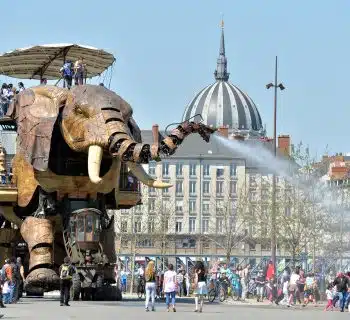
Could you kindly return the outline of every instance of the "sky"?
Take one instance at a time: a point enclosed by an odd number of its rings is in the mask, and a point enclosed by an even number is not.
[[[184,109],[197,92],[207,85],[214,82],[214,72],[219,49],[221,15],[224,15],[225,27],[226,53],[231,82],[247,93],[257,105],[269,135],[273,135],[273,90],[266,90],[265,85],[274,79],[275,55],[279,60],[278,78],[287,89],[278,94],[277,134],[290,134],[294,143],[302,142],[310,147],[311,152],[318,157],[325,153],[350,152],[349,133],[350,107],[346,97],[349,91],[350,58],[350,0],[325,1],[227,0],[192,0],[162,1],[158,0],[136,1],[105,0],[100,2],[81,0],[60,1],[33,0],[24,1],[7,15],[2,15],[2,27],[8,26],[6,40],[0,41],[0,52],[37,44],[68,42],[86,44],[112,52],[116,57],[110,87],[134,107],[134,116],[142,129],[150,129],[155,122],[163,128],[170,123],[181,120]],[[12,78],[1,77],[5,82],[15,82]]]

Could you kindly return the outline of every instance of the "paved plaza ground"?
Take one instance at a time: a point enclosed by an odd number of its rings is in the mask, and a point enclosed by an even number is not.
[[[172,313],[166,313],[164,303],[158,303],[156,312],[145,312],[143,301],[131,300],[119,302],[71,302],[71,307],[60,307],[58,299],[44,299],[24,298],[21,302],[15,305],[11,305],[0,311],[6,315],[3,319],[53,320],[88,319],[125,319],[129,320],[139,318],[140,316],[144,319],[194,319],[198,318],[205,319],[232,319],[237,318],[242,320],[257,319],[262,320],[266,319],[271,320],[277,319],[280,320],[299,319],[303,320],[324,319],[338,319],[350,316],[348,312],[344,313],[336,312],[323,312],[321,307],[314,307],[310,306],[305,308],[298,307],[290,308],[264,304],[260,305],[244,305],[240,304],[232,305],[213,303],[215,304],[206,304],[202,314],[197,314],[193,312],[194,307],[192,300],[186,299],[181,300],[178,304],[176,314]]]

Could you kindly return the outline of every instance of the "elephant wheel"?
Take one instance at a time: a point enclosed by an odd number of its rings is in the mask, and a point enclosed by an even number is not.
[[[208,292],[208,300],[209,302],[213,302],[215,300],[216,294],[215,289],[210,289]]]
[[[81,280],[79,274],[75,275],[74,275],[72,280],[71,295],[73,301],[79,301],[81,290]]]

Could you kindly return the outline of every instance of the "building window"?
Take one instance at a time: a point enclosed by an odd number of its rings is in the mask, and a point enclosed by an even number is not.
[[[235,181],[230,181],[230,194],[231,196],[236,194],[237,192],[237,182]]]
[[[143,248],[150,248],[154,247],[154,242],[150,239],[143,239],[145,240],[140,240],[136,242],[136,247]]]
[[[207,201],[203,201],[202,205],[202,209],[203,213],[209,213],[210,205],[211,204]]]
[[[291,215],[291,208],[290,207],[286,207],[285,210],[285,216],[290,217]]]
[[[204,240],[202,243],[203,248],[205,249],[209,249],[210,247],[210,242],[208,240]]]
[[[203,176],[209,176],[210,174],[210,164],[204,164],[203,167]]]
[[[266,206],[262,206],[261,211],[263,217],[268,217],[268,207]]]
[[[191,213],[196,212],[196,200],[189,200],[189,212]]]
[[[224,175],[224,166],[222,165],[218,165],[216,169],[216,172],[217,178],[222,178]]]
[[[154,220],[149,220],[148,223],[148,233],[154,233],[155,228],[155,224]]]
[[[224,205],[223,200],[217,200],[216,203],[216,213],[219,215],[224,213]]]
[[[262,201],[268,201],[269,195],[269,194],[268,190],[264,189],[262,189],[261,195]]]
[[[220,195],[224,194],[223,193],[223,181],[217,181],[216,184],[216,193]]]
[[[129,241],[125,239],[122,239],[121,242],[121,247],[126,248],[128,247],[129,243]]]
[[[183,201],[181,200],[176,200],[175,204],[175,208],[176,212],[183,212]]]
[[[181,181],[176,181],[176,193],[178,194],[182,194],[183,192],[183,182]]]
[[[223,233],[223,218],[217,218],[216,221],[216,232],[219,233]]]
[[[128,224],[127,220],[122,220],[121,223],[121,231],[122,233],[126,233],[128,230]]]
[[[235,177],[237,174],[237,168],[235,163],[231,163],[230,166],[230,175],[231,177]]]
[[[251,187],[255,187],[256,185],[256,176],[254,175],[250,175],[249,178],[249,183]]]
[[[162,165],[162,175],[165,176],[169,176],[169,163],[163,162]]]
[[[256,201],[257,199],[257,192],[253,191],[250,191],[249,194],[249,200],[252,201]]]
[[[153,187],[148,187],[148,190],[149,194],[155,194],[156,193],[156,189]]]
[[[165,188],[163,189],[162,190],[162,194],[164,195],[168,195],[169,193],[169,188]]]
[[[189,231],[190,233],[194,233],[196,228],[196,219],[194,218],[190,218],[189,221]]]
[[[176,221],[175,228],[175,232],[177,233],[181,233],[182,231],[182,222],[180,221]]]
[[[203,219],[202,222],[202,232],[204,233],[208,233],[209,231],[209,219]]]
[[[154,212],[155,210],[155,200],[157,199],[153,198],[149,198],[148,201],[148,211],[150,212]]]
[[[190,173],[190,176],[196,176],[196,164],[194,163],[190,163],[189,169]]]
[[[189,189],[191,190],[189,190],[190,194],[195,194],[196,192],[196,181],[190,181],[189,185]]]
[[[170,204],[169,206],[170,201],[167,199],[162,199],[162,210],[165,211],[170,209]]]
[[[177,163],[176,166],[176,176],[183,176],[183,164],[181,163]]]
[[[209,194],[210,192],[210,182],[208,181],[203,181],[203,194]]]
[[[149,164],[148,170],[149,174],[154,175],[156,174],[156,162],[154,161],[150,161]]]
[[[141,220],[136,220],[134,223],[134,233],[141,233],[141,228],[142,230],[141,225],[142,227]]]
[[[162,228],[163,232],[168,232],[169,226],[169,217],[165,217],[165,218],[162,223]]]

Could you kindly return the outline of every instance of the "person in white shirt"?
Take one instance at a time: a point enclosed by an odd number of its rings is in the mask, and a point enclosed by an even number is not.
[[[144,269],[142,265],[138,268],[138,271],[137,272],[140,277],[143,277],[144,275]]]
[[[168,264],[168,271],[165,272],[164,277],[163,287],[163,291],[166,295],[166,300],[167,312],[171,311],[170,310],[170,298],[171,300],[172,308],[173,312],[176,312],[175,305],[175,297],[177,286],[177,277],[176,273],[172,264]]]
[[[290,305],[293,304],[294,297],[296,293],[298,287],[297,285],[300,279],[299,271],[298,267],[292,274],[290,278],[289,291],[290,296],[289,299],[289,303]]]
[[[18,84],[19,92],[21,92],[25,90],[25,88],[23,82],[19,82]]]
[[[184,296],[184,278],[185,270],[180,270],[177,275],[178,290],[178,294],[181,298],[183,294]]]
[[[324,310],[324,311],[328,311],[331,307],[332,312],[333,310],[333,298],[334,296],[332,288],[332,284],[329,284],[327,289],[326,292],[327,300],[327,304]],[[349,307],[349,311],[350,313],[350,309]]]

